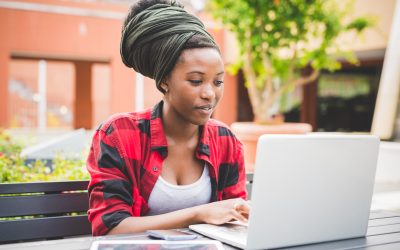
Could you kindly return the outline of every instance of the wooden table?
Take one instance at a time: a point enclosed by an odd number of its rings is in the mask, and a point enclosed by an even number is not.
[[[293,247],[288,249],[304,250],[307,249],[329,250],[338,249],[356,249],[379,250],[396,250],[400,249],[400,213],[398,213],[387,211],[371,211],[367,235],[365,238],[360,238],[328,242],[303,246]],[[0,245],[0,250],[6,249],[13,250],[80,250],[89,249],[93,240],[106,239],[108,240],[119,239],[141,240],[149,238],[143,233],[137,233],[139,234],[127,235],[108,236],[96,237],[86,236],[57,240],[38,241],[22,243]],[[230,246],[225,245],[225,249],[236,249]],[[201,239],[205,239],[205,237],[201,237]]]

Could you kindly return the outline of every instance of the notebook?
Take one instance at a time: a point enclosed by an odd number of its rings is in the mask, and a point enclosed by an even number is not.
[[[253,180],[251,208],[248,226],[231,223],[220,226],[204,224],[191,225],[189,228],[204,235],[243,249],[263,249],[295,246],[342,239],[361,237],[366,236],[375,175],[379,144],[379,138],[373,135],[310,134],[306,135],[264,135],[259,138],[257,146],[255,171]]]

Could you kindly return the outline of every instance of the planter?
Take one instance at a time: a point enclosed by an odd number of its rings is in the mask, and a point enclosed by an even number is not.
[[[255,158],[257,142],[259,137],[263,134],[303,134],[307,133],[312,132],[312,128],[310,124],[304,123],[287,123],[266,125],[262,125],[251,122],[236,122],[231,125],[231,128],[235,135],[240,139],[244,146],[244,158],[245,160],[246,172],[254,172]]]

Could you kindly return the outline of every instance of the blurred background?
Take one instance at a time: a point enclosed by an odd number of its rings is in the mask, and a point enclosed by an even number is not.
[[[60,179],[88,179],[84,164],[93,131],[101,122],[114,113],[135,111],[154,106],[162,97],[151,79],[146,78],[125,67],[121,61],[119,47],[122,22],[133,0],[0,0],[0,100],[0,182],[11,182]],[[384,64],[388,73],[399,71],[400,54],[399,48],[389,50],[389,41],[395,41],[393,24],[400,30],[398,7],[399,3],[395,0],[355,0],[353,15],[370,15],[375,21],[374,27],[368,29],[357,39],[351,35],[341,38],[344,46],[354,52],[359,64],[351,64],[342,59],[342,68],[333,72],[322,70],[318,78],[310,84],[296,88],[286,103],[290,104],[283,114],[286,122],[299,122],[311,124],[314,132],[374,133],[381,137],[382,143],[373,203],[373,208],[379,209],[400,210],[400,104],[399,91],[400,81],[398,74],[382,84]],[[253,121],[254,116],[244,78],[243,70],[226,74],[224,97],[213,116],[229,125],[235,122]],[[227,68],[237,60],[239,53],[234,37],[219,21],[215,20],[207,9],[207,0],[181,0],[187,10],[200,18],[219,45]],[[392,64],[387,63],[388,56],[392,57]]]

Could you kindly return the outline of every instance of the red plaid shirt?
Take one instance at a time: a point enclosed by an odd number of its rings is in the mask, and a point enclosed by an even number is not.
[[[162,170],[163,161],[167,155],[167,141],[163,128],[161,116],[163,101],[151,109],[141,112],[117,114],[101,125],[95,132],[87,162],[87,167],[91,177],[88,189],[90,198],[89,219],[92,224],[92,235],[103,235],[120,223],[124,219],[131,216],[145,216],[149,210],[147,202],[151,192]],[[246,179],[244,166],[242,145],[227,127],[222,123],[211,119],[204,126],[200,126],[199,130],[200,138],[196,153],[197,158],[204,161],[209,168],[212,191],[212,201],[234,198],[247,198],[245,186]]]

